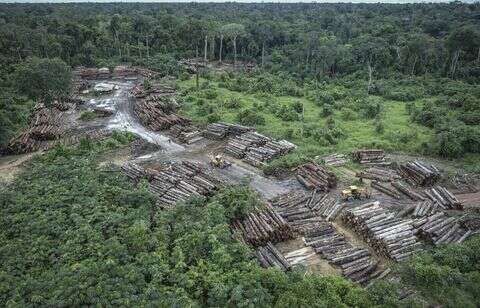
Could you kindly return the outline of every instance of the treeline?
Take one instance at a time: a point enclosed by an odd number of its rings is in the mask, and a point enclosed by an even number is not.
[[[475,80],[480,76],[480,5],[454,2],[447,4],[249,4],[227,3],[187,4],[0,4],[0,62],[4,68],[31,56],[46,58],[58,57],[71,65],[107,65],[113,62],[146,62],[155,54],[169,54],[175,58],[198,56],[209,60],[238,59],[255,62],[275,71],[287,71],[299,78],[311,77],[324,78],[357,73],[367,79],[394,74],[419,75],[430,74]]]

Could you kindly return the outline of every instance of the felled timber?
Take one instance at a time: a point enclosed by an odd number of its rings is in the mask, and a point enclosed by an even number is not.
[[[424,191],[425,195],[431,200],[438,204],[438,205],[444,209],[463,209],[462,203],[458,200],[456,196],[454,195],[444,187],[440,186],[436,186],[431,188]]]
[[[264,209],[250,213],[244,218],[235,220],[231,225],[231,227],[234,233],[241,236],[245,242],[255,247],[267,245],[268,242],[276,243],[282,241],[293,238],[293,231],[287,221],[277,214],[269,204],[266,204]]]
[[[328,170],[324,167],[314,163],[308,163],[295,168],[296,176],[297,180],[304,186],[308,189],[313,190],[324,191],[328,191],[332,188],[336,187],[337,183],[337,179],[334,173]]]
[[[384,169],[376,167],[372,167],[356,173],[356,177],[358,177],[364,179],[369,179],[374,180],[380,182],[391,182],[395,180],[397,180],[401,178],[396,172],[396,171],[389,169]]]
[[[458,217],[447,217],[444,212],[438,212],[434,214],[423,218],[419,218],[414,221],[415,232],[420,237],[435,245],[454,243],[460,243],[467,239],[469,236],[473,235],[473,231],[462,226]]]
[[[261,266],[266,268],[271,267],[275,267],[283,271],[288,271],[291,267],[290,263],[286,259],[271,242],[267,242],[266,246],[261,246],[255,249],[255,253],[259,262]]]
[[[383,150],[373,149],[361,149],[363,150],[358,150],[353,152],[352,155],[353,160],[361,164],[382,165],[386,165],[390,164],[386,161],[385,157],[385,153]]]
[[[393,213],[381,207],[378,201],[374,201],[355,208],[345,210],[342,215],[344,222],[350,226],[360,235],[379,253],[393,260],[398,261],[404,260],[420,248],[421,244],[418,240],[414,233],[413,221],[409,219],[403,219],[398,217]]]
[[[392,187],[386,184],[378,182],[379,181],[372,181],[371,183],[371,187],[394,198],[396,199],[400,199],[401,198],[397,191]]]
[[[392,186],[396,188],[399,192],[405,195],[411,199],[415,201],[420,201],[425,200],[425,197],[421,195],[405,185],[398,181],[396,182],[392,182]]]
[[[147,89],[140,85],[132,89],[131,93],[136,99],[134,106],[135,115],[139,118],[143,125],[154,131],[164,130],[169,128],[174,125],[188,125],[190,120],[174,113],[179,108],[174,96],[175,92],[173,88],[160,84],[155,84]]]
[[[285,258],[292,267],[296,265],[301,264],[307,265],[309,261],[315,258],[316,254],[312,247],[307,246],[284,254]]]
[[[208,125],[204,131],[203,134],[205,138],[216,140],[221,140],[226,138],[230,136],[234,136],[246,133],[254,130],[253,128],[240,125],[236,124],[226,123],[221,122],[219,123],[213,123]]]
[[[334,153],[326,156],[321,157],[321,161],[327,166],[341,166],[345,164],[348,160],[346,156],[347,155]]]
[[[216,177],[203,165],[199,163],[187,161],[182,161],[163,164],[160,168],[152,169],[145,169],[137,165],[131,163],[127,163],[122,167],[122,171],[133,180],[137,181],[141,178],[145,178],[149,183],[149,188],[152,193],[157,196],[157,203],[162,207],[170,207],[181,201],[185,201],[195,196],[206,196],[210,195],[221,186],[224,184],[223,181]]]
[[[420,161],[412,161],[400,165],[399,172],[404,179],[410,184],[414,186],[431,186],[435,184],[441,177],[440,171],[434,166]]]
[[[170,128],[170,133],[182,143],[191,144],[199,141],[203,139],[203,136],[202,136],[200,131],[194,126],[189,124],[185,125],[180,124],[176,124],[171,127]]]
[[[372,279],[378,278],[384,271],[378,267],[378,261],[375,260],[367,249],[354,246],[345,239],[344,235],[340,234],[329,222],[324,222],[318,225],[313,229],[309,230],[303,239],[306,245],[313,248],[316,253],[320,254],[323,258],[327,259],[329,263],[341,269],[343,275],[351,280],[362,284],[366,284]]]

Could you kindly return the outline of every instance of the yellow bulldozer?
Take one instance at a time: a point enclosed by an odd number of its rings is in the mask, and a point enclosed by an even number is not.
[[[214,167],[223,169],[227,167],[231,166],[231,162],[226,161],[223,157],[222,155],[218,154],[216,155],[212,155],[210,158],[210,164]]]
[[[370,199],[371,195],[370,191],[366,188],[361,188],[351,185],[348,189],[342,190],[342,199],[345,201],[358,199],[357,200],[365,199]]]

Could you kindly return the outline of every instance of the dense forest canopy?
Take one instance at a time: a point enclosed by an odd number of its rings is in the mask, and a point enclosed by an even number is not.
[[[286,70],[299,77],[318,77],[344,75],[361,71],[381,75],[397,73],[416,75],[430,74],[471,79],[479,78],[480,44],[480,5],[455,2],[446,4],[249,4],[232,3],[188,4],[20,4],[2,4],[0,12],[0,38],[1,62],[4,69],[28,56],[49,57],[59,57],[71,65],[96,65],[113,61],[142,61],[157,53],[167,53],[177,57],[205,56],[209,59],[232,59],[236,49],[238,58],[262,63],[268,58],[268,64],[277,70]]]

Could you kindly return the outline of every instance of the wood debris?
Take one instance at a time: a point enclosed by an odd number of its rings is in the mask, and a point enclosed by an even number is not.
[[[418,219],[414,221],[415,233],[421,237],[435,245],[454,243],[461,243],[474,233],[472,230],[463,228],[458,217],[447,217],[444,212],[439,212],[429,216]]]
[[[264,246],[257,247],[255,250],[255,254],[261,266],[266,268],[271,267],[275,267],[283,271],[288,271],[291,267],[291,265],[286,259],[271,242],[266,242],[268,243]]]
[[[391,182],[395,180],[397,180],[401,178],[397,173],[395,170],[379,168],[377,167],[372,167],[356,173],[356,177],[358,177],[364,179],[369,179],[374,180],[380,182]]]
[[[431,186],[435,184],[441,177],[440,171],[434,166],[420,161],[412,161],[400,165],[399,172],[406,181],[413,186]]]
[[[332,188],[336,187],[337,183],[337,179],[334,173],[328,170],[324,167],[314,163],[308,163],[295,168],[296,176],[297,180],[304,186],[308,189],[313,190],[324,191],[328,191]]]
[[[393,213],[381,207],[378,201],[370,202],[352,209],[347,209],[343,212],[342,219],[360,235],[379,253],[393,260],[398,261],[404,260],[419,249],[421,244],[414,234],[414,230],[413,221],[409,219],[402,219],[398,217]]]
[[[343,154],[339,154],[335,153],[333,154],[321,157],[321,161],[327,166],[340,166],[344,165],[348,161],[347,157]]]
[[[386,161],[385,154],[386,153],[382,150],[374,149],[361,149],[363,150],[358,150],[353,152],[352,154],[353,160],[361,164],[380,165],[389,165],[390,163]]]
[[[424,191],[425,195],[431,200],[438,204],[438,205],[444,209],[463,209],[462,203],[458,200],[456,196],[454,195],[444,187],[440,186],[436,186],[431,188]]]
[[[293,232],[287,221],[274,211],[270,204],[266,204],[264,209],[250,213],[244,218],[235,220],[231,225],[233,232],[238,235],[247,243],[255,247],[265,245],[269,242],[275,243],[293,238]]]

